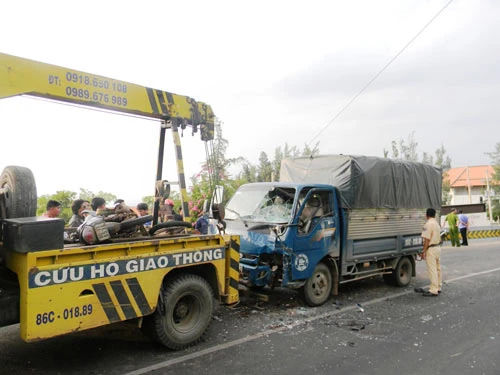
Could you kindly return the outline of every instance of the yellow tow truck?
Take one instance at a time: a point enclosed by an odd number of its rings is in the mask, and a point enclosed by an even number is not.
[[[0,53],[0,99],[22,95],[33,96],[157,120],[161,126],[155,192],[156,199],[153,215],[141,218],[131,218],[119,223],[108,223],[98,216],[88,219],[76,232],[68,233],[63,220],[35,217],[37,201],[35,178],[28,168],[17,166],[6,166],[0,177],[0,327],[20,323],[20,336],[29,342],[124,321],[135,321],[147,336],[171,349],[179,349],[198,342],[207,331],[216,303],[233,304],[238,302],[239,252],[239,237],[221,233],[213,235],[193,235],[185,222],[158,222],[159,202],[168,197],[169,186],[162,178],[162,165],[165,143],[165,133],[169,128],[173,133],[183,211],[188,214],[186,188],[178,129],[188,126],[199,132],[203,141],[213,140],[215,117],[210,106],[188,97],[109,78]],[[147,231],[142,224],[151,219],[153,227]]]

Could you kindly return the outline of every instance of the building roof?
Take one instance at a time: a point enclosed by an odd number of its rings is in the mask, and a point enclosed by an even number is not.
[[[470,185],[471,187],[480,186],[487,186],[487,175],[488,177],[490,185],[497,185],[499,182],[493,181],[493,177],[495,173],[493,167],[489,165],[484,165],[482,166],[477,166],[463,167],[453,168],[447,171],[444,178],[450,181],[451,188],[462,187],[466,187]]]

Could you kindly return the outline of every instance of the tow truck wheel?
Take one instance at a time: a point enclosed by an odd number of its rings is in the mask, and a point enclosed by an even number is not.
[[[8,218],[31,217],[36,215],[37,201],[37,196],[35,180],[33,174],[30,169],[18,166],[10,166],[5,167],[0,177],[0,218]]]
[[[332,288],[332,275],[328,267],[323,263],[319,263],[314,271],[312,276],[306,282],[302,290],[306,304],[310,306],[317,306],[321,305],[326,302],[330,295]]]
[[[160,223],[154,226],[149,230],[149,234],[152,236],[165,232],[170,232],[175,233],[183,231],[186,228],[192,229],[192,224],[188,222],[180,221],[167,221],[169,222]]]
[[[206,280],[197,275],[186,274],[177,277],[169,282],[164,289],[156,310],[154,314],[145,318],[142,328],[144,333],[155,341],[173,350],[178,350],[199,342],[208,328],[210,324],[214,307],[214,301],[212,289]]]

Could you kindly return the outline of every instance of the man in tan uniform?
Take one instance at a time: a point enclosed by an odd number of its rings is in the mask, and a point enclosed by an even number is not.
[[[440,263],[441,249],[440,224],[435,220],[436,210],[430,207],[426,212],[426,216],[427,220],[423,229],[422,235],[424,242],[423,246],[422,259],[426,260],[427,269],[430,282],[430,287],[428,291],[426,291],[421,288],[416,288],[415,292],[421,292],[423,296],[437,296],[441,292],[442,282],[441,268]]]

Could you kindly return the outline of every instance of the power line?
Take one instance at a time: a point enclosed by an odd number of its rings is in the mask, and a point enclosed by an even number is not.
[[[343,106],[339,112],[329,121],[327,123],[317,134],[312,137],[310,141],[305,144],[308,146],[324,132],[360,95],[382,74],[403,52],[416,40],[435,19],[455,0],[449,0],[427,23],[394,57],[390,59],[380,71],[366,84],[362,88],[358,93],[353,96],[347,104]]]

